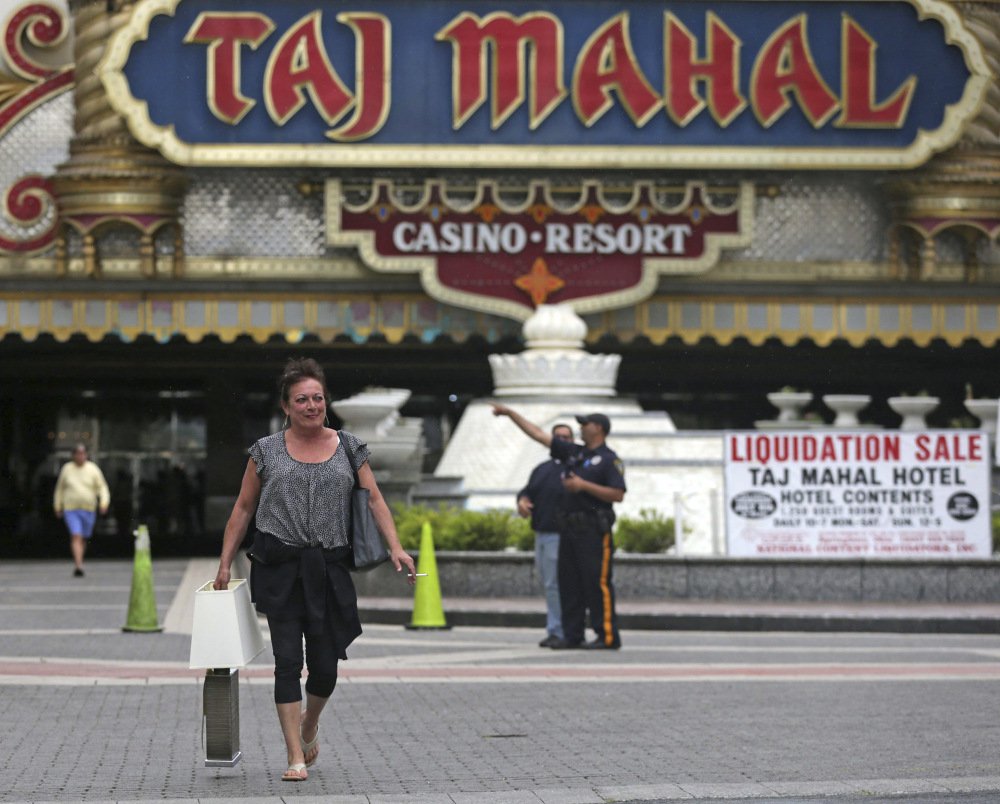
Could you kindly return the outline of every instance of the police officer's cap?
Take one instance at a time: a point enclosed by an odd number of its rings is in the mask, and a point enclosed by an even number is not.
[[[591,423],[598,424],[603,430],[606,436],[610,431],[611,426],[609,418],[603,414],[596,413],[585,415],[578,415],[575,417],[578,423],[582,424]]]

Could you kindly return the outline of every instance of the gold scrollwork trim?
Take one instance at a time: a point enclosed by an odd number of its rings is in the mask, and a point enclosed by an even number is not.
[[[699,146],[536,146],[464,145],[262,144],[192,144],[179,139],[173,127],[153,124],[146,103],[132,96],[123,71],[133,44],[148,38],[151,20],[158,15],[172,16],[181,0],[144,0],[135,7],[129,21],[112,37],[96,71],[104,85],[110,105],[123,117],[135,138],[179,165],[226,167],[295,166],[306,167],[369,167],[542,168],[551,169],[568,168],[733,169],[756,168],[810,169],[903,169],[916,167],[957,142],[967,126],[979,114],[994,77],[986,61],[981,43],[963,22],[958,10],[941,0],[907,0],[923,19],[934,19],[942,24],[947,42],[960,48],[970,73],[961,100],[947,107],[941,126],[933,132],[921,131],[908,147],[894,148],[744,147],[722,148]]]
[[[909,215],[942,215],[954,218],[969,217],[977,217],[983,215],[990,215],[994,216],[1000,214],[1000,196],[988,197],[971,193],[947,196],[943,193],[936,193],[932,196],[910,197],[901,206]]]

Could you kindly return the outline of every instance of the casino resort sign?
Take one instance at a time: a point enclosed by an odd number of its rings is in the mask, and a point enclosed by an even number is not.
[[[914,167],[957,141],[966,123],[976,115],[991,77],[980,46],[951,6],[937,0],[838,0],[627,2],[418,2],[407,0],[331,4],[308,0],[143,0],[110,43],[99,70],[109,97],[136,137],[177,163],[193,165],[432,166],[444,167],[901,168]]]
[[[419,272],[424,290],[441,301],[524,320],[541,304],[571,303],[576,312],[590,312],[636,302],[652,294],[662,273],[696,273],[715,265],[721,248],[749,245],[752,235],[754,187],[749,181],[730,188],[711,189],[696,181],[666,190],[644,181],[616,189],[615,197],[598,182],[588,182],[571,194],[540,180],[517,193],[486,180],[479,181],[473,191],[457,198],[441,181],[427,180],[417,193],[412,186],[400,188],[387,179],[352,188],[333,178],[326,183],[326,232],[330,245],[355,247],[367,265],[383,272]]]

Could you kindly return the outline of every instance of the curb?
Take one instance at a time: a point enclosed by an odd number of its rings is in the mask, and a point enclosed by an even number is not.
[[[624,630],[741,631],[912,633],[1000,634],[1000,617],[966,616],[910,616],[813,614],[791,615],[787,614],[649,613],[628,613],[618,612],[619,626]],[[450,626],[514,627],[545,628],[544,604],[540,603],[541,611],[499,610],[445,610],[445,618]],[[362,603],[358,608],[363,622],[388,625],[408,625],[412,616],[409,609],[366,606]]]

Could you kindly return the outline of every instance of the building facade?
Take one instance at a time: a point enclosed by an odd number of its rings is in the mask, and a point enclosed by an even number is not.
[[[307,353],[323,361],[338,399],[375,385],[410,389],[405,414],[424,418],[429,471],[467,401],[493,391],[487,355],[522,349],[521,325],[540,303],[570,303],[588,324],[587,348],[623,355],[617,388],[649,410],[667,410],[681,429],[744,427],[774,414],[764,395],[785,386],[815,392],[814,415],[831,416],[818,400],[823,393],[870,393],[869,423],[892,425],[887,397],[927,391],[943,399],[932,423],[944,427],[965,415],[964,397],[999,395],[1000,274],[1000,2],[852,2],[592,3],[368,2],[337,11],[313,0],[232,3],[203,0],[0,0],[0,165],[4,215],[0,223],[0,538],[12,552],[32,550],[47,520],[49,484],[74,441],[88,441],[117,493],[121,523],[147,518],[189,550],[191,539],[218,532],[238,487],[247,444],[275,425],[275,379],[286,356]]]

